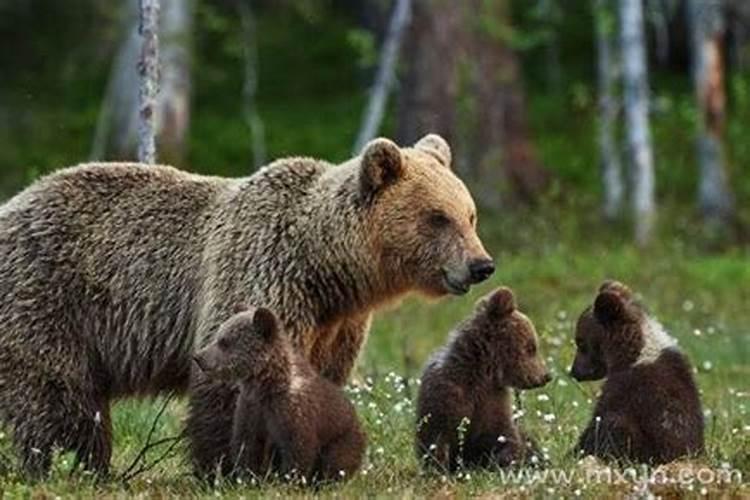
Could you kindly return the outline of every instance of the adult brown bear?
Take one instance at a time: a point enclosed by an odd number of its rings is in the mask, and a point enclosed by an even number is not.
[[[267,306],[277,313],[293,343],[325,377],[341,385],[346,380],[367,334],[375,308],[415,290],[430,295],[459,294],[490,275],[495,267],[475,233],[476,213],[470,193],[450,169],[451,153],[443,138],[430,134],[408,149],[382,138],[370,142],[361,155],[337,166],[309,158],[281,159],[247,178],[231,179],[193,175],[167,166],[128,164],[88,164],[61,170],[36,182],[0,208],[0,414],[10,426],[25,470],[38,476],[48,470],[53,446],[73,451],[86,468],[106,472],[111,454],[110,401],[114,398],[188,388],[192,353],[209,343],[221,323],[231,316],[233,305],[242,302]]]

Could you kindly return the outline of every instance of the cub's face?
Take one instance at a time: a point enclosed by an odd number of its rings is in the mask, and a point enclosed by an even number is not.
[[[546,384],[552,379],[538,348],[538,339],[534,325],[527,316],[517,310],[513,294],[508,288],[499,288],[480,303],[487,320],[484,327],[488,329],[487,335],[491,348],[496,349],[495,358],[497,362],[497,377],[499,385],[526,389],[540,387]]]
[[[575,336],[576,352],[574,361],[570,371],[570,375],[577,380],[582,381],[598,380],[604,378],[607,372],[606,365],[602,348],[603,337],[605,333],[602,326],[598,322],[594,316],[593,307],[589,307],[580,316],[577,323]]]
[[[266,308],[252,308],[248,310],[237,313],[221,325],[215,341],[195,354],[193,360],[199,368],[208,378],[229,381],[237,380],[254,376],[260,367],[276,347],[279,333],[278,321],[274,314]]]
[[[362,157],[361,187],[371,205],[370,219],[373,229],[375,252],[379,256],[383,276],[396,282],[391,284],[394,288],[417,289],[428,295],[465,294],[473,284],[486,280],[494,272],[494,263],[482,244],[476,232],[477,214],[473,200],[465,186],[450,169],[451,153],[447,143],[437,135],[428,135],[411,148],[402,149],[386,139],[375,140],[366,147]]]
[[[622,368],[635,364],[643,347],[643,324],[646,312],[635,302],[631,290],[621,283],[614,281],[606,281],[601,286],[593,305],[589,307],[581,314],[576,327],[576,355],[570,372],[572,377],[581,381],[602,379],[614,368]]]

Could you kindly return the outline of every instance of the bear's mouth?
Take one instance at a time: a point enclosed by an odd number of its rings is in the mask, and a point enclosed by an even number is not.
[[[443,285],[449,293],[456,295],[462,295],[467,293],[470,288],[470,284],[461,281],[457,281],[451,278],[448,272],[442,269],[442,279]]]

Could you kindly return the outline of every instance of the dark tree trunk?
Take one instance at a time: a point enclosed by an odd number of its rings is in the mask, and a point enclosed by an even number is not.
[[[462,40],[466,36],[462,31],[462,2],[419,0],[414,2],[412,20],[404,49],[408,62],[399,97],[398,136],[405,143],[413,143],[427,132],[434,132],[440,134],[451,144],[455,143],[458,93],[457,71]]]
[[[402,86],[399,114],[399,138],[407,144],[430,132],[442,134],[456,150],[457,168],[472,186],[479,202],[487,206],[499,206],[505,185],[509,185],[511,193],[517,198],[526,201],[533,200],[546,185],[548,174],[539,163],[530,137],[526,120],[526,106],[517,57],[501,37],[482,22],[489,17],[493,26],[509,24],[508,6],[506,0],[460,2],[419,0],[415,2],[413,20],[404,58],[409,62]],[[462,113],[467,106],[471,110],[468,117]],[[462,112],[459,117],[459,103],[472,103],[461,107]]]

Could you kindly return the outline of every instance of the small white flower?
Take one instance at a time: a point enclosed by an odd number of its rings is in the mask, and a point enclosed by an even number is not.
[[[504,435],[500,435],[497,439],[497,441],[501,443],[505,443],[507,440],[507,439]]]
[[[705,371],[709,371],[711,370],[713,366],[711,361],[704,361],[702,365],[702,366]]]
[[[554,421],[556,417],[555,416],[554,414],[548,413],[543,416],[544,421],[550,423]]]
[[[436,450],[437,448],[437,447],[436,443],[432,443],[429,447],[429,450],[432,451]]]
[[[546,394],[540,394],[537,396],[537,400],[543,402],[549,401],[550,397]]]
[[[384,454],[384,448],[382,447],[378,447],[375,451],[376,454],[380,455]]]

